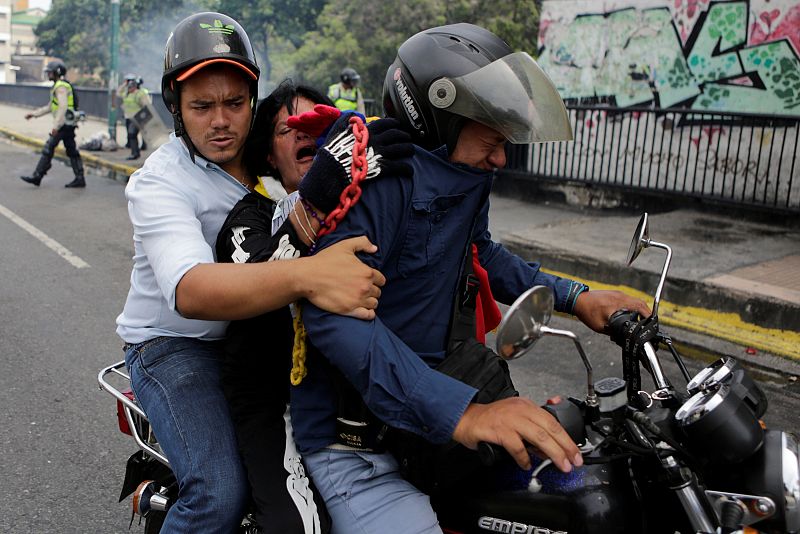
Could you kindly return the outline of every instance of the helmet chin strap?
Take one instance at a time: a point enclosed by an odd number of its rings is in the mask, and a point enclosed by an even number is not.
[[[182,138],[189,152],[192,163],[195,163],[195,155],[197,152],[195,147],[190,137],[186,131],[180,111],[173,113],[173,117],[176,137]]]

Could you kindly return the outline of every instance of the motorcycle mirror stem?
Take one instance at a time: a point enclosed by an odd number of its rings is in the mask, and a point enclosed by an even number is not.
[[[586,369],[587,377],[587,388],[586,405],[593,408],[598,406],[598,400],[594,389],[593,372],[593,368],[584,351],[578,338],[573,332],[566,330],[561,330],[552,328],[545,326],[540,326],[540,332],[544,335],[550,335],[558,337],[564,337],[572,339],[578,351]]]
[[[575,344],[587,371],[587,394],[586,403],[588,407],[596,408],[598,403],[593,384],[593,369],[576,335],[572,331],[554,329],[547,326],[554,308],[554,298],[552,289],[542,286],[534,286],[519,296],[510,307],[497,329],[496,346],[496,352],[502,359],[509,360],[518,358],[530,351],[536,341],[545,335],[571,338]]]
[[[666,244],[654,241],[649,238],[648,214],[644,212],[639,222],[629,249],[627,261],[629,267],[644,248],[654,247],[662,249],[666,251],[666,258],[662,269],[661,276],[656,291],[651,316],[658,316],[658,308],[665,281],[672,257],[672,249]]]

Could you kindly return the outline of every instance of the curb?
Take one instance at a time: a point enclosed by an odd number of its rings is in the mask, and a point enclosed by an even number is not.
[[[691,332],[695,332],[737,345],[779,356],[800,364],[800,307],[761,296],[742,293],[695,281],[668,276],[659,309],[659,318],[663,324]],[[619,290],[648,302],[652,300],[660,275],[610,262],[577,255],[542,244],[520,239],[512,235],[499,236],[508,249],[523,258],[534,258],[551,269],[542,269],[552,274],[581,281],[594,289],[612,289]],[[730,355],[730,346],[722,351],[714,347],[696,347],[712,354]],[[676,334],[676,342],[681,341]]]
[[[139,168],[137,167],[116,163],[107,160],[82,151],[81,158],[85,164],[89,164],[90,166],[104,168],[129,176]],[[9,139],[16,142],[41,149],[44,146],[45,142],[39,139],[20,134],[4,127],[0,127],[0,134]],[[55,156],[61,159],[69,160],[63,147],[59,145],[55,151]]]

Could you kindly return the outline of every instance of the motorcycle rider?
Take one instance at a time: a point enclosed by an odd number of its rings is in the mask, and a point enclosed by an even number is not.
[[[74,180],[64,185],[68,188],[85,188],[84,168],[81,157],[75,143],[75,131],[78,119],[78,99],[71,84],[65,78],[67,70],[65,64],[59,60],[54,60],[47,63],[45,70],[49,80],[53,82],[50,94],[50,103],[25,115],[26,121],[52,112],[53,118],[53,125],[48,139],[44,144],[41,157],[32,175],[28,176],[21,176],[22,180],[39,187],[43,177],[51,167],[52,159],[59,142],[63,142],[68,157],[74,174]]]
[[[229,402],[240,449],[250,482],[257,522],[264,532],[313,534],[330,531],[330,520],[325,511],[324,504],[307,477],[292,437],[291,422],[288,415],[290,358],[294,336],[291,313],[288,307],[249,319],[231,322],[227,331],[225,346],[226,359],[223,371],[223,389]],[[313,89],[288,82],[283,83],[259,105],[254,128],[245,148],[245,160],[253,175],[269,174],[278,178],[289,195],[276,204],[260,185],[236,204],[220,230],[216,246],[218,262],[261,262],[307,254],[312,242],[309,237],[318,229],[319,221],[311,217],[322,217],[322,211],[297,201],[297,185],[311,166],[316,147],[315,137],[287,126],[289,115],[311,111],[315,104],[330,104],[329,100]],[[387,168],[390,160],[411,156],[413,149],[408,135],[392,129],[397,122],[390,119],[372,122],[368,127],[372,152],[380,158],[379,167]],[[273,235],[273,229],[286,211],[293,214],[290,220],[302,224],[300,232],[284,223]],[[339,190],[326,194],[326,203],[339,201]],[[410,172],[410,167],[400,165],[388,175]],[[269,352],[265,352],[264,339],[269,339]]]
[[[179,22],[167,40],[161,94],[174,119],[175,132],[132,176],[125,191],[134,232],[134,262],[127,302],[117,321],[117,333],[125,343],[125,358],[135,395],[148,417],[178,482],[178,499],[170,508],[161,532],[232,532],[239,523],[248,501],[247,480],[237,450],[230,414],[220,385],[221,342],[229,320],[256,316],[304,297],[326,309],[363,318],[372,318],[384,277],[361,263],[354,255],[356,251],[373,252],[375,248],[364,237],[349,241],[324,256],[248,265],[216,264],[212,245],[229,210],[257,183],[242,164],[242,150],[252,123],[259,71],[249,38],[238,22],[222,13],[206,12],[192,15]],[[327,179],[311,168],[308,179]]]
[[[534,446],[564,472],[583,464],[579,450],[556,420],[530,400],[516,397],[496,357],[486,359],[500,383],[487,384],[486,389],[498,388],[485,404],[475,401],[487,392],[435,369],[445,360],[453,308],[470,307],[466,285],[461,283],[461,265],[470,264],[469,243],[476,244],[480,262],[488,272],[492,291],[499,301],[509,303],[534,284],[553,288],[557,311],[574,314],[592,329],[602,331],[610,315],[621,307],[648,314],[646,303],[615,291],[589,291],[585,285],[541,272],[537,263],[527,263],[490,239],[488,228],[488,197],[495,169],[505,166],[505,144],[572,139],[564,105],[548,78],[526,53],[513,53],[506,43],[487,30],[468,24],[458,24],[422,31],[402,44],[384,82],[384,107],[388,115],[407,125],[419,145],[412,159],[413,179],[389,176],[363,187],[361,198],[333,232],[316,241],[318,250],[349,236],[367,234],[378,246],[378,252],[364,261],[383,271],[387,278],[375,320],[361,321],[326,312],[311,304],[304,307],[304,321],[310,340],[320,351],[309,350],[305,359],[306,377],[292,390],[291,409],[295,438],[313,480],[326,501],[335,533],[384,532],[389,524],[394,532],[441,532],[427,496],[402,477],[397,459],[382,449],[384,425],[416,434],[434,445],[454,441],[473,450],[483,441],[503,446],[523,469],[531,465],[526,443]],[[325,208],[317,186],[303,179],[299,189],[302,199]],[[322,149],[315,158],[326,160],[333,174],[339,161]]]

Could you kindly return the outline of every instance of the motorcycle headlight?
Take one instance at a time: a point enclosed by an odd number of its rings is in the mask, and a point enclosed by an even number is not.
[[[733,469],[727,470],[724,476],[725,480],[717,480],[715,489],[722,489],[745,495],[769,498],[775,505],[774,513],[760,521],[750,524],[760,532],[800,534],[800,451],[797,437],[791,433],[769,430],[765,432],[763,445],[757,453]]]
[[[783,491],[784,493],[786,532],[796,532],[800,531],[800,450],[796,436],[790,433],[782,432],[781,454],[782,460]]]

